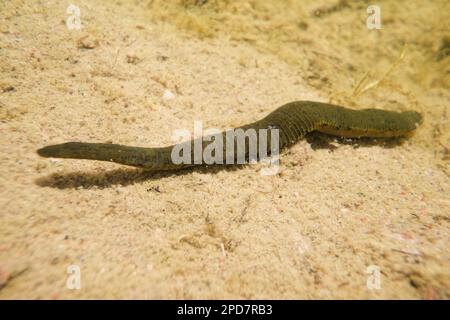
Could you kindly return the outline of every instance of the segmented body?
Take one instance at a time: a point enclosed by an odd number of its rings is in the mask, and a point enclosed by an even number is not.
[[[422,116],[414,111],[397,112],[375,109],[354,110],[331,104],[308,101],[296,101],[281,106],[262,119],[235,129],[253,129],[257,132],[262,129],[268,129],[268,149],[271,150],[270,130],[279,129],[279,150],[283,149],[292,145],[312,131],[318,131],[333,135],[345,137],[380,137],[384,138],[405,136],[411,133],[422,121]],[[170,146],[158,148],[147,148],[110,144],[74,142],[47,146],[38,150],[38,154],[44,157],[87,159],[105,161],[110,161],[126,165],[140,167],[150,170],[174,170],[186,167],[193,164],[174,164],[171,157],[174,146]],[[203,149],[212,141],[205,141],[200,138]],[[226,157],[226,143],[223,143],[223,157]],[[192,160],[194,151],[194,139],[191,143]],[[248,156],[248,142],[246,141],[245,152]],[[222,137],[226,142],[226,132],[222,132]],[[206,164],[203,160],[199,165]]]

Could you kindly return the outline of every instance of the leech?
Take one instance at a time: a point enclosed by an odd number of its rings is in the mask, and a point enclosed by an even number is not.
[[[300,140],[308,133],[316,131],[341,137],[354,138],[366,137],[385,138],[406,136],[413,132],[422,122],[422,117],[418,112],[412,111],[397,112],[375,109],[352,110],[344,107],[325,103],[306,101],[298,101],[283,105],[262,119],[235,129],[255,129],[258,135],[260,129],[271,130],[275,128],[279,130],[279,150],[285,149]],[[83,159],[106,161],[143,168],[147,170],[175,170],[196,165],[207,165],[203,160],[201,164],[174,164],[171,157],[172,150],[175,145],[165,147],[153,148],[137,147],[113,144],[75,142],[68,142],[62,144],[50,145],[37,150],[38,154],[43,157]],[[226,160],[226,143],[223,144],[223,164]],[[203,137],[198,139],[202,140],[203,150],[211,141],[203,141]],[[194,140],[190,140],[192,153],[194,153]],[[249,145],[245,142],[245,152],[248,156]],[[221,133],[224,142],[226,132]],[[270,137],[267,144],[270,151]],[[237,158],[236,149],[233,157]],[[236,148],[236,140],[233,147]]]

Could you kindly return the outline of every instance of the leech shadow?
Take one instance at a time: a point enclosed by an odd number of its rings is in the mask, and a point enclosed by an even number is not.
[[[132,184],[147,181],[154,181],[173,176],[181,176],[194,172],[215,174],[221,171],[233,171],[238,170],[245,165],[212,165],[210,166],[198,166],[182,169],[175,171],[147,171],[130,167],[126,167],[118,169],[100,172],[82,172],[56,173],[36,179],[35,183],[42,187],[49,187],[61,189],[92,188],[92,187],[103,188],[107,188],[116,185],[126,186]],[[339,138],[321,133],[313,132],[306,136],[307,143],[310,143],[313,150],[322,149],[328,149],[332,152],[339,147],[332,144],[332,142],[338,142],[339,145],[350,145],[356,148],[361,147],[381,146],[385,148],[392,148],[400,145],[406,140],[401,138],[383,139],[364,138],[358,139],[353,139]]]
[[[182,169],[175,171],[145,171],[141,169],[129,167],[100,172],[80,172],[58,173],[51,174],[47,176],[36,179],[35,183],[42,187],[49,187],[61,189],[92,188],[92,187],[105,188],[117,185],[125,186],[146,181],[153,181],[168,177],[185,175],[194,172],[215,174],[222,170],[229,171],[239,170],[244,165],[214,165],[210,166],[198,166]]]
[[[338,143],[338,145],[349,145],[356,149],[360,147],[367,147],[380,146],[387,149],[394,148],[403,144],[407,139],[402,137],[388,138],[371,138],[367,137],[359,138],[347,138],[339,137],[318,132],[312,132],[306,135],[305,139],[311,146],[312,150],[323,149],[328,149],[332,152],[340,147],[333,144],[334,143]]]

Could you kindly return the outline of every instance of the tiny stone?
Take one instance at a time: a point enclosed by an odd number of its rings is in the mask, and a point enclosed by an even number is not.
[[[164,94],[163,95],[163,99],[166,100],[172,100],[176,97],[175,96],[170,90],[165,90]]]

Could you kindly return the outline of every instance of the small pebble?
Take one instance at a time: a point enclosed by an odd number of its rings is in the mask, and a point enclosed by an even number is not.
[[[163,95],[163,99],[167,101],[169,100],[173,100],[175,97],[175,95],[169,90],[165,90],[164,94]]]
[[[99,43],[98,40],[93,37],[89,35],[86,35],[78,40],[77,45],[78,48],[81,49],[93,49],[98,46]]]

